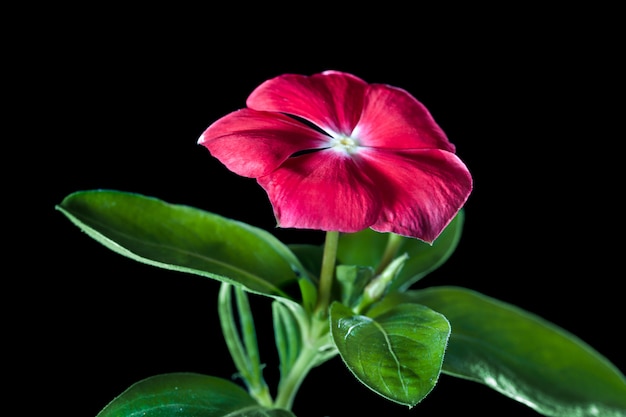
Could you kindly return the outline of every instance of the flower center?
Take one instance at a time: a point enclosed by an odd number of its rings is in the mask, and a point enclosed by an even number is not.
[[[357,140],[353,138],[348,136],[340,135],[331,139],[330,144],[331,147],[338,151],[343,151],[349,154],[356,153],[359,144]]]

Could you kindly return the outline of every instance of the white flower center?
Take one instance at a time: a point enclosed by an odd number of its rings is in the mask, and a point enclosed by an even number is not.
[[[338,136],[334,137],[330,140],[330,146],[338,151],[343,151],[349,154],[356,153],[358,148],[359,144],[357,140],[351,137],[343,135]]]

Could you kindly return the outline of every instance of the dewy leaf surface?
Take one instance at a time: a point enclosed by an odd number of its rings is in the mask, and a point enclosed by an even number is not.
[[[193,373],[173,373],[153,376],[145,379],[134,384],[112,401],[98,413],[97,417],[227,417],[295,417],[290,411],[279,409],[271,409],[262,407],[241,387],[228,380],[210,376]]]
[[[424,306],[413,304],[398,305],[373,318],[354,314],[351,309],[335,301],[331,307],[331,333],[342,359],[352,373],[365,385],[382,396],[397,403],[413,407],[431,392],[438,380],[450,330],[448,321],[440,314]]]
[[[397,303],[413,302],[425,305],[445,315],[451,323],[452,331],[442,371],[448,374],[482,383],[517,401],[525,404],[546,416],[573,417],[626,417],[626,378],[610,361],[580,339],[561,328],[533,314],[514,306],[468,289],[456,287],[433,287],[423,290],[390,294],[376,309],[383,312],[387,308],[393,309]]]
[[[112,250],[135,260],[163,268],[196,274],[243,286],[247,290],[261,294],[285,296],[282,289],[306,274],[297,258],[284,244],[264,230],[188,206],[171,204],[158,199],[134,193],[106,190],[79,191],[69,195],[56,207],[76,225],[90,236]]]

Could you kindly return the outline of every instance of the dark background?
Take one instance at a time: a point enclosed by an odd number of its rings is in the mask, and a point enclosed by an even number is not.
[[[36,351],[27,363],[36,367],[36,388],[51,396],[66,415],[92,416],[133,382],[162,372],[190,371],[230,378],[234,370],[221,336],[216,313],[217,282],[139,264],[114,253],[84,235],[53,207],[68,194],[79,190],[107,188],[136,192],[218,213],[268,230],[287,242],[322,242],[320,233],[275,229],[269,201],[253,180],[238,177],[225,169],[195,142],[204,129],[219,117],[244,106],[247,95],[264,80],[285,73],[310,74],[328,69],[348,71],[371,83],[386,83],[406,89],[428,107],[474,175],[475,189],[467,203],[465,232],[457,251],[444,266],[420,282],[419,286],[455,284],[471,288],[536,313],[581,337],[624,371],[626,364],[618,340],[624,320],[621,258],[623,167],[618,146],[623,142],[616,49],[610,11],[589,15],[583,9],[575,15],[503,14],[496,21],[483,16],[459,26],[448,15],[372,11],[365,19],[320,15],[312,22],[299,21],[303,14],[245,21],[237,13],[173,16],[164,8],[157,13],[90,13],[49,26],[24,53],[28,94],[20,98],[30,116],[19,141],[28,146],[24,169],[32,168],[34,181],[21,189],[36,201],[20,212],[36,213],[26,228],[21,228],[20,261],[31,277],[21,293],[23,309],[31,313],[19,339]],[[484,415],[537,415],[534,411],[478,384],[443,375],[432,393],[412,411],[387,401],[360,385],[338,359],[314,369],[302,387],[293,411],[304,417],[376,411],[388,415],[446,415],[461,406],[466,412]],[[275,381],[276,369],[267,301],[255,299],[268,380]]]

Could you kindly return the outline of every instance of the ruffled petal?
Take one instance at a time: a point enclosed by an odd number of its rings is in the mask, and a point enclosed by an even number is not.
[[[465,203],[472,189],[472,178],[465,164],[453,153],[437,150],[410,150],[392,151],[368,149],[358,153],[362,160],[361,168],[377,186],[382,206],[382,210],[376,222],[371,225],[372,229],[381,232],[391,232],[420,239],[431,244],[450,222]]]
[[[249,109],[241,109],[222,117],[207,128],[197,142],[206,147],[212,155],[219,160],[230,170],[242,176],[255,177],[266,175],[275,169],[287,159],[296,152],[327,147],[329,137],[290,117],[277,113],[262,112]]]
[[[264,82],[251,93],[246,102],[248,107],[256,110],[286,113],[305,119],[328,132],[350,135],[361,116],[364,94],[367,84],[361,79],[350,74],[334,71],[327,71],[309,76],[289,74],[279,76]]]
[[[290,228],[312,229],[353,233],[367,228],[377,220],[382,207],[376,191],[377,185],[368,178],[349,156],[330,150],[322,150],[290,159],[270,175],[256,179],[267,192],[279,227]]]
[[[286,74],[267,81],[254,90],[247,100],[249,108],[234,112],[218,120],[205,131],[198,141],[233,172],[248,177],[255,177],[268,194],[279,226],[353,233],[369,227],[380,232],[391,232],[432,243],[464,205],[472,189],[472,178],[466,166],[454,153],[455,149],[427,109],[405,90],[383,84],[368,84],[353,75],[336,71],[329,71],[309,76]]]
[[[403,89],[380,84],[373,84],[368,87],[365,97],[363,113],[353,136],[359,139],[362,145],[372,147],[399,149],[411,148],[418,149],[439,149],[454,152],[455,148],[443,131],[434,120],[431,114],[424,105]]]

